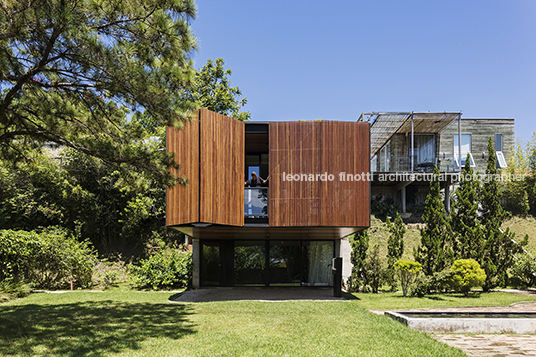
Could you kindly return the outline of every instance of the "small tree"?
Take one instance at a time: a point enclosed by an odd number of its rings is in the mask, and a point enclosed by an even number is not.
[[[367,257],[364,264],[365,278],[366,283],[373,293],[377,293],[384,280],[385,270],[382,266],[380,257],[379,252],[379,246],[377,243]]]
[[[388,240],[388,251],[387,256],[388,260],[388,264],[391,268],[395,261],[399,260],[402,256],[404,251],[404,236],[406,229],[402,219],[398,213],[397,213],[393,224],[387,217],[387,225],[390,232],[390,236]]]
[[[366,254],[369,247],[369,238],[367,228],[358,232],[354,235],[349,238],[352,249],[350,258],[352,265],[352,273],[348,280],[348,287],[350,291],[359,291],[360,287],[366,286],[365,265]]]
[[[486,171],[487,177],[482,186],[481,198],[482,216],[482,221],[486,238],[482,255],[480,259],[482,265],[486,273],[486,280],[483,287],[485,291],[497,286],[505,286],[507,282],[507,271],[513,264],[515,254],[522,253],[523,249],[522,247],[528,243],[528,235],[523,241],[518,243],[514,240],[515,234],[511,232],[508,228],[504,231],[500,228],[507,216],[500,203],[500,199],[501,193],[499,189],[499,183],[496,179],[497,173],[495,151],[491,137],[488,142],[488,159]]]
[[[454,262],[451,268],[453,274],[450,278],[450,282],[452,287],[456,290],[462,292],[467,296],[470,291],[472,287],[480,286],[484,283],[486,279],[486,275],[484,270],[480,266],[478,262],[472,259],[461,259]]]
[[[397,211],[395,219],[393,224],[387,216],[387,226],[390,232],[387,249],[388,249],[387,256],[387,269],[388,273],[386,276],[387,283],[391,286],[391,290],[394,291],[396,290],[396,282],[393,267],[394,262],[401,259],[404,251],[404,236],[406,229],[403,221]]]
[[[412,284],[418,274],[422,270],[422,266],[420,263],[407,260],[399,260],[394,263],[393,267],[397,272],[400,279],[403,293],[403,296],[406,297],[408,293],[410,285]]]
[[[453,244],[454,256],[459,259],[480,259],[484,238],[484,233],[478,217],[479,198],[478,193],[480,189],[479,181],[473,179],[474,172],[470,165],[469,157],[465,160],[465,165],[462,171],[461,180],[459,186],[456,190],[456,199],[453,203],[450,219],[454,235]]]
[[[440,193],[440,183],[438,179],[440,173],[437,167],[434,168],[434,176],[430,184],[430,191],[426,199],[423,220],[426,225],[421,231],[421,243],[419,247],[414,250],[414,256],[416,261],[422,264],[424,273],[430,277],[434,272],[439,272],[449,265],[452,260],[453,253],[451,248],[452,232],[449,221],[448,221],[445,208]]]

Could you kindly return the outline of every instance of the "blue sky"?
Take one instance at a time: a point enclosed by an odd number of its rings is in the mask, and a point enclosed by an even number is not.
[[[200,49],[193,57],[198,69],[208,60],[221,57],[232,71],[232,85],[240,88],[249,101],[244,110],[250,111],[254,121],[325,119],[356,120],[362,112],[403,111],[462,111],[464,118],[481,117],[516,118],[516,136],[524,140],[530,139],[536,127],[536,0],[442,0],[306,1],[296,0],[248,1],[197,0],[198,18],[191,23]]]

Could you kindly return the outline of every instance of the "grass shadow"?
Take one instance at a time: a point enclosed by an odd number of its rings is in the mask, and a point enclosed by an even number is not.
[[[51,355],[74,356],[100,356],[111,353],[119,353],[129,350],[139,350],[144,340],[161,337],[173,339],[179,339],[195,332],[194,326],[188,322],[187,316],[192,313],[185,305],[172,304],[132,303],[107,300],[106,301],[48,305],[0,306],[0,355]]]
[[[347,300],[361,300],[360,298],[350,293],[344,292],[342,292],[342,297],[346,299]]]

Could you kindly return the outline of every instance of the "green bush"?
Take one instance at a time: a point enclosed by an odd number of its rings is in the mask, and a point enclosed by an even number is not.
[[[484,282],[486,278],[485,271],[480,267],[479,263],[472,259],[461,259],[454,262],[451,268],[453,274],[450,278],[450,283],[453,288],[457,291],[462,292],[467,296],[472,287],[481,286]]]
[[[419,273],[422,269],[422,265],[417,262],[406,260],[397,260],[393,265],[394,270],[398,273],[400,280],[403,292],[403,296],[406,297],[408,293],[410,285],[412,284],[415,278]]]
[[[191,285],[192,269],[192,261],[190,252],[181,251],[177,249],[167,249],[155,253],[146,259],[142,259],[138,265],[129,265],[132,280],[135,286],[139,288],[164,289],[189,287]]]
[[[510,285],[511,284],[516,287],[521,287],[523,288],[536,286],[536,259],[532,257],[527,254],[524,254],[515,261],[514,265],[511,269]]]
[[[81,241],[64,229],[53,227],[40,232],[29,231],[0,230],[0,280],[7,281],[25,281],[35,288],[53,289],[69,287],[72,276],[74,286],[86,287],[91,284],[92,269],[97,259],[97,254],[88,241]]]
[[[0,282],[0,303],[3,302],[8,301],[12,299],[21,298],[29,295],[31,291],[31,287],[27,284],[23,282],[9,280],[5,280]]]
[[[387,217],[395,217],[398,212],[399,205],[397,204],[391,196],[384,197],[380,194],[375,196],[371,198],[371,213],[377,218],[383,221],[385,221]]]
[[[450,279],[453,273],[450,269],[445,269],[441,271],[434,273],[430,276],[424,274],[420,274],[415,280],[411,287],[411,295],[421,297],[432,292],[437,292],[447,290],[450,285]]]

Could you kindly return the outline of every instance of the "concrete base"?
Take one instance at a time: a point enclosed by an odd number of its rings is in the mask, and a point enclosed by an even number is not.
[[[486,313],[480,312],[468,312],[458,311],[455,315],[489,315],[490,317],[467,318],[461,317],[410,317],[405,314],[415,315],[415,312],[400,312],[388,311],[385,314],[415,330],[423,332],[440,333],[473,333],[477,334],[484,333],[534,334],[536,334],[536,313],[532,312],[490,312]],[[528,315],[534,317],[500,317],[500,315]],[[444,316],[445,312],[422,312],[422,314],[431,315],[435,314]]]

